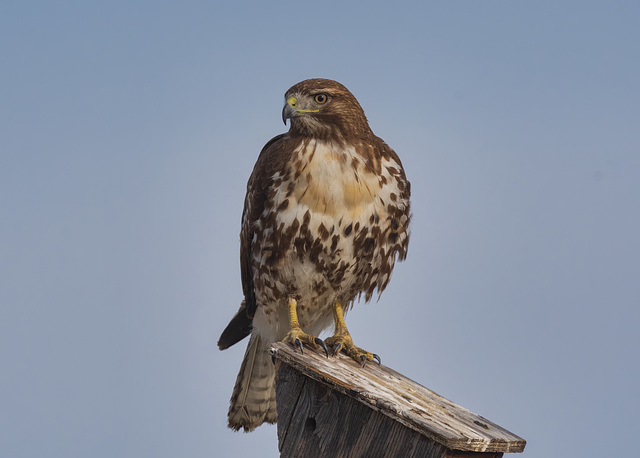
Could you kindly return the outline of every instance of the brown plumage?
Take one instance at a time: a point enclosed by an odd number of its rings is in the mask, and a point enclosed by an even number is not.
[[[268,142],[261,152],[248,182],[241,228],[241,271],[244,299],[239,310],[221,335],[218,345],[223,350],[252,334],[232,396],[229,414],[229,427],[249,431],[265,422],[276,422],[274,369],[267,351],[268,343],[284,340],[315,346],[315,336],[335,321],[336,335],[325,342],[345,351],[353,358],[364,363],[377,357],[353,345],[342,318],[342,306],[346,312],[361,294],[368,302],[376,290],[381,293],[388,283],[396,259],[402,260],[406,257],[409,239],[410,205],[410,186],[397,154],[371,131],[363,110],[353,95],[342,84],[326,79],[310,79],[298,83],[286,92],[283,120],[290,119],[290,130]],[[292,306],[297,311],[300,327],[296,327],[288,318]]]

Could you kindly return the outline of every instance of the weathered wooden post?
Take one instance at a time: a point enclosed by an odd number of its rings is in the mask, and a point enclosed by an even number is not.
[[[486,458],[502,457],[504,452],[522,452],[526,444],[525,440],[440,396],[387,367],[369,363],[364,369],[344,355],[328,358],[306,348],[303,355],[290,344],[276,343],[270,348],[277,367],[276,392],[278,420],[277,427],[281,457],[369,457]]]

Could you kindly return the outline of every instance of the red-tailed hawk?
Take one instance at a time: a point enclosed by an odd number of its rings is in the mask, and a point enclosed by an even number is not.
[[[316,336],[333,322],[336,334],[325,341],[334,354],[341,350],[360,363],[379,359],[376,355],[355,346],[344,322],[344,315],[361,295],[369,302],[376,289],[380,294],[388,284],[396,259],[402,260],[406,257],[409,239],[410,205],[410,186],[398,156],[384,141],[374,135],[356,98],[340,83],[325,79],[309,79],[296,84],[286,92],[283,120],[291,119],[289,132],[275,137],[264,146],[249,179],[242,218],[240,259],[244,299],[239,310],[223,332],[218,343],[219,349],[224,349],[251,335],[235,386],[228,415],[229,428],[250,431],[265,422],[274,423],[276,419],[275,390],[275,369],[267,350],[269,343],[286,340],[302,349],[304,345],[327,350],[325,344]]]

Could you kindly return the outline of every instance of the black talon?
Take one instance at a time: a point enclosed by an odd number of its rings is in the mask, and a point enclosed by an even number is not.
[[[317,337],[314,340],[316,344],[320,345],[323,349],[325,352],[327,359],[328,357],[328,350],[323,340]]]
[[[381,365],[381,359],[377,354],[373,354],[373,359],[378,363],[376,364]]]
[[[364,368],[366,364],[367,359],[366,356],[367,355],[363,355],[359,358],[362,360],[362,367]]]
[[[303,346],[302,342],[298,339],[296,338],[294,343],[297,344],[301,352],[301,354],[304,354],[303,350]]]
[[[338,354],[341,348],[342,345],[339,341],[335,346],[332,351],[332,356],[334,356]]]

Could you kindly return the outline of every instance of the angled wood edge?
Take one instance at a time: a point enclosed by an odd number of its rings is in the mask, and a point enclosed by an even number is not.
[[[501,452],[505,453],[522,452],[527,444],[525,440],[496,424],[454,403],[423,386],[383,365],[368,363],[364,369],[347,357],[341,354],[330,358],[306,348],[303,355],[287,343],[273,343],[270,350],[275,360],[288,365],[308,377],[357,400],[399,422],[405,426],[452,450],[476,452]]]

